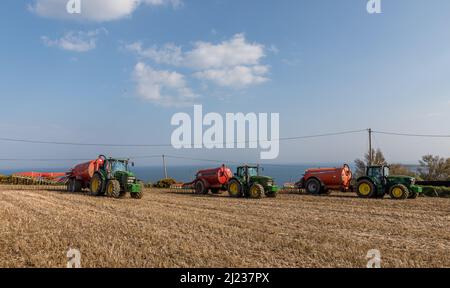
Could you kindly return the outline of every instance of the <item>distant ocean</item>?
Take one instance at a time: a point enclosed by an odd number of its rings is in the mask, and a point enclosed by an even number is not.
[[[277,165],[260,165],[264,169],[260,174],[273,177],[278,185],[282,185],[289,182],[295,182],[299,180],[307,169],[311,168],[326,167],[341,167],[343,164],[301,164],[297,165],[289,164],[283,165],[282,163]],[[175,179],[180,182],[189,182],[193,180],[197,171],[202,169],[209,168],[219,167],[221,164],[205,164],[207,165],[177,166],[168,166],[167,168],[168,176]],[[154,183],[163,178],[164,178],[164,171],[162,166],[151,166],[149,167],[133,167],[132,171],[136,174],[138,178],[146,182]],[[66,168],[54,169],[54,171],[49,171],[49,169],[37,169],[0,170],[0,174],[8,175],[19,172],[28,171],[46,171],[50,172],[67,171],[70,169]],[[416,170],[417,166],[413,165],[405,165],[409,168],[414,171]],[[228,166],[234,171],[237,166]],[[352,170],[356,169],[351,163],[350,165]]]

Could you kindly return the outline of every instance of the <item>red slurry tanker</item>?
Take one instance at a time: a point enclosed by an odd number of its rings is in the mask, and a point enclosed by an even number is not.
[[[201,170],[197,172],[195,180],[189,183],[184,184],[183,187],[193,186],[196,194],[207,194],[210,190],[213,194],[217,194],[222,191],[226,191],[228,182],[234,176],[231,170],[223,164],[221,167],[210,169]]]
[[[322,194],[328,192],[331,188],[332,190],[347,191],[351,191],[352,172],[350,168],[346,163],[340,168],[324,168],[310,169],[306,170],[304,175],[300,181],[296,183],[296,187],[300,189],[305,189],[307,193],[312,194]]]

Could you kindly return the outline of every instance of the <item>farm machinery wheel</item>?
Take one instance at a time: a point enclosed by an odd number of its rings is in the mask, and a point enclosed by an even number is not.
[[[208,189],[206,189],[206,187],[203,181],[197,181],[195,184],[195,194],[199,194],[199,195],[203,194],[204,195],[208,194]]]
[[[309,179],[306,183],[305,188],[306,186],[306,192],[309,194],[315,195],[319,195],[321,192],[322,188],[320,182],[316,179]]]
[[[234,179],[232,180],[231,180],[228,186],[228,192],[231,197],[237,198],[242,196],[242,186],[240,182]]]
[[[276,198],[278,193],[279,192],[271,191],[269,192],[267,192],[265,193],[266,197],[271,198]]]
[[[223,191],[218,188],[212,188],[211,190],[212,194],[217,194],[215,195],[220,194],[223,193],[221,192]]]
[[[357,195],[361,198],[373,198],[376,193],[376,189],[374,184],[370,181],[365,179],[360,181],[357,184],[356,191]]]
[[[108,197],[119,198],[122,196],[120,184],[120,182],[116,180],[109,180],[106,187],[106,194]]]
[[[131,193],[131,198],[136,199],[141,199],[143,198],[144,190],[144,185],[141,181],[140,184],[140,192],[135,193]]]
[[[392,186],[389,192],[391,198],[397,200],[403,200],[408,198],[409,196],[409,192],[407,187],[401,184],[396,185]]]
[[[416,199],[418,197],[419,193],[415,192],[410,192],[409,197],[408,195],[408,199]]]
[[[97,196],[104,195],[105,192],[104,189],[105,184],[102,178],[99,174],[94,174],[90,182],[90,191],[92,195]]]
[[[261,199],[264,194],[264,188],[261,184],[255,183],[250,188],[248,194],[250,198],[255,199]]]

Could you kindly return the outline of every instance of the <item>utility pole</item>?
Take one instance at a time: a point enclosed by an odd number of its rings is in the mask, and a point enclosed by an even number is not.
[[[165,179],[166,179],[168,178],[167,169],[165,158],[165,155],[162,155],[163,164]]]
[[[372,151],[372,129],[370,128],[368,129],[369,139],[369,166],[372,165],[373,158]]]

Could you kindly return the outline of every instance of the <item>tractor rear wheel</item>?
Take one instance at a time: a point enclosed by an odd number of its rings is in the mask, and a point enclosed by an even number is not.
[[[228,185],[228,192],[231,197],[237,198],[242,196],[242,186],[240,182],[238,180],[234,179],[230,181]]]
[[[401,184],[398,184],[391,187],[389,193],[391,198],[397,200],[403,200],[408,198],[409,196],[409,191],[407,187]]]
[[[109,180],[106,186],[106,194],[108,197],[119,198],[121,197],[121,191],[120,182],[116,180]]]
[[[104,182],[102,178],[99,174],[94,174],[90,182],[90,191],[92,195],[97,196],[103,195],[105,193],[104,190]]]
[[[322,189],[321,184],[317,179],[309,179],[306,183],[305,188],[306,186],[306,192],[309,194],[315,195],[319,195],[320,194]]]
[[[249,195],[249,198],[255,199],[259,199],[263,196],[265,191],[263,186],[257,182],[250,187],[248,195]]]
[[[207,190],[203,181],[197,181],[195,184],[195,193],[200,195],[201,194],[205,195],[208,194],[208,190]]]
[[[364,198],[373,198],[376,194],[376,188],[374,184],[370,181],[365,179],[363,180],[362,180],[357,183],[356,192],[359,197]]]

